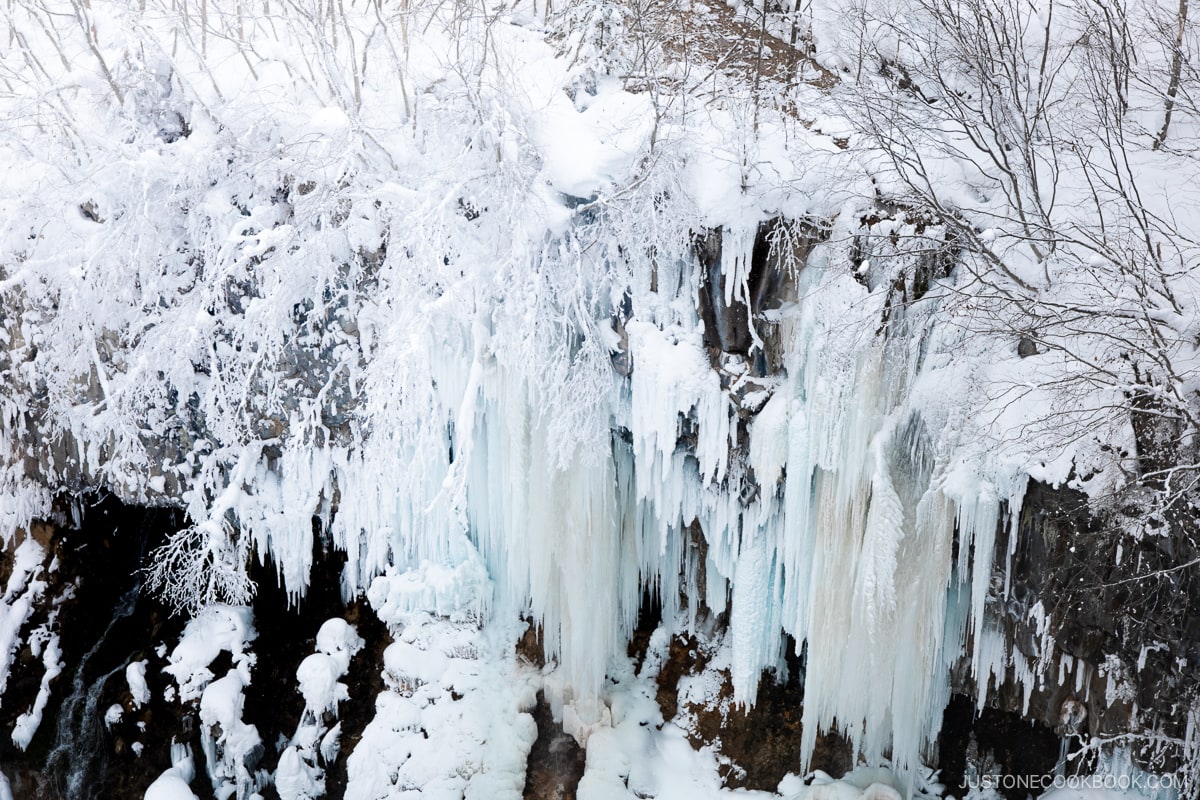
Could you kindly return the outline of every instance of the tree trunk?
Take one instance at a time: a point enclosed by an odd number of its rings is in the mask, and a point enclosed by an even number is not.
[[[1160,149],[1166,139],[1179,86],[1183,55],[1184,36],[1187,19],[1189,0],[1179,0],[1179,7],[1177,17],[1177,28],[1168,87],[1166,93],[1163,125],[1155,139],[1152,149],[1156,150]]]

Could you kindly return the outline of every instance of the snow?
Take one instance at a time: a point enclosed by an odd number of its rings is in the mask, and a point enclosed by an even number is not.
[[[44,595],[47,585],[43,572],[47,554],[45,548],[31,536],[27,536],[11,551],[11,570],[0,605],[0,697],[6,688],[13,663],[23,639],[22,630],[32,617]],[[33,656],[41,660],[42,672],[37,694],[31,707],[17,716],[11,735],[12,742],[20,751],[27,749],[40,724],[50,700],[51,684],[64,668],[58,632],[52,627],[57,614],[57,609],[50,611],[48,620],[25,636]],[[56,562],[51,561],[48,571],[54,571]]]
[[[762,409],[755,417],[751,426],[749,452],[749,463],[761,488],[769,493],[776,487],[787,463],[788,445],[788,398],[782,394],[773,394]]]
[[[425,561],[398,574],[394,566],[374,579],[367,591],[367,596],[380,619],[386,623],[394,624],[408,614],[418,611],[428,611],[444,616],[481,614],[487,605],[479,605],[479,599],[489,597],[490,581],[487,570],[473,551],[468,558],[452,566]]]
[[[197,796],[191,791],[188,782],[182,778],[172,769],[160,776],[147,790],[144,796],[144,800],[197,800]]]
[[[523,795],[525,762],[538,730],[530,714],[537,677],[514,662],[510,625],[482,631],[469,623],[457,623],[416,614],[409,618],[400,639],[385,654],[385,680],[390,687],[376,698],[376,713],[347,761],[347,800],[383,800],[410,797],[516,800]]]
[[[835,779],[820,771],[813,773],[810,781],[802,782],[794,775],[789,775],[780,784],[780,794],[788,800],[899,800],[903,797],[902,788],[897,785],[895,776],[884,770],[860,766],[853,769],[840,779]],[[916,796],[931,796],[922,791]]]
[[[112,704],[106,711],[104,715],[104,720],[106,727],[110,728],[121,720],[124,714],[124,708],[119,704]]]
[[[215,793],[222,799],[236,793],[242,797],[258,788],[261,777],[249,771],[247,764],[251,756],[261,748],[262,742],[256,727],[243,721],[244,692],[249,682],[247,667],[243,666],[231,670],[224,676],[207,685],[201,696],[199,704],[199,717],[201,724],[201,744],[204,752],[207,771]]]
[[[263,745],[255,726],[242,720],[246,689],[249,685],[256,656],[248,647],[256,636],[251,608],[215,604],[207,607],[187,623],[163,670],[174,678],[178,686],[177,696],[168,686],[167,701],[196,702],[200,724],[200,743],[204,752],[206,769],[215,794],[223,799],[236,792],[241,797],[256,790],[262,782],[262,775],[251,772],[247,764]],[[229,652],[233,666],[222,677],[216,677],[209,668],[221,652]],[[135,663],[126,675],[139,678]],[[178,781],[171,779],[167,783],[177,787]]]
[[[325,786],[321,776],[313,774],[312,770],[303,760],[298,747],[290,746],[282,752],[274,777],[274,785],[281,800],[306,800],[323,796],[325,792]]]
[[[61,673],[65,665],[62,659],[59,634],[46,634],[48,641],[43,645],[39,644],[40,640],[32,636],[30,642],[33,653],[37,657],[39,646],[43,669],[43,673],[33,705],[29,710],[19,715],[14,725],[12,736],[13,743],[19,750],[26,750],[41,723],[44,712],[50,700],[51,684]]]
[[[316,652],[306,657],[296,671],[297,684],[305,703],[300,723],[288,746],[281,755],[273,780],[281,800],[303,800],[323,796],[325,789],[323,765],[331,762],[338,756],[341,722],[327,728],[327,720],[337,717],[339,703],[349,698],[349,687],[339,679],[347,673],[352,658],[365,644],[352,625],[340,618],[331,618],[323,623],[316,636]]]
[[[348,669],[350,661],[354,656],[365,645],[362,639],[351,624],[340,618],[332,618],[323,623],[316,636],[316,647],[319,652],[327,654],[336,659],[342,674]]]
[[[337,681],[344,670],[333,657],[323,653],[316,653],[306,657],[297,669],[297,678],[306,708],[318,714],[336,709],[337,704],[349,697],[346,685]]]
[[[172,766],[163,772],[149,787],[143,796],[144,800],[199,800],[191,790],[189,785],[193,779],[195,773],[193,757],[188,746],[172,742],[171,748]]]
[[[207,668],[222,651],[229,652],[235,665],[247,670],[255,658],[246,648],[256,635],[252,623],[253,617],[250,608],[222,605],[211,605],[187,623],[180,640],[169,656],[167,666],[162,670],[174,678],[179,687],[179,698],[182,703],[200,697],[214,676]]]
[[[722,671],[728,668],[727,651],[718,651],[704,673],[680,681],[680,716],[665,725],[656,698],[658,687],[652,659],[655,649],[666,646],[666,639],[653,644],[641,671],[635,674],[631,660],[621,659],[614,663],[610,682],[601,698],[610,714],[611,724],[593,732],[587,739],[587,767],[578,792],[580,800],[607,800],[611,798],[653,797],[662,800],[721,800],[725,798],[785,798],[789,800],[899,800],[907,789],[896,774],[887,769],[858,767],[836,780],[817,770],[806,780],[795,774],[787,775],[774,792],[724,789],[718,773],[718,759],[711,748],[695,749],[687,738],[687,705],[694,703],[713,709]],[[937,796],[919,785],[914,797]]]
[[[12,663],[21,641],[20,631],[34,610],[34,605],[45,589],[45,582],[38,579],[45,556],[45,550],[31,536],[19,543],[13,554],[12,569],[3,593],[3,602],[0,606],[0,695],[6,687]]]
[[[226,676],[214,681],[205,688],[200,701],[200,720],[210,726],[219,726],[226,732],[235,727],[241,716],[242,693],[246,686],[244,679],[235,671],[230,671]]]
[[[146,668],[149,660],[143,659],[142,660],[129,663],[126,668],[126,679],[135,709],[140,708],[150,701],[151,697],[150,690],[146,682]]]
[[[609,84],[602,84],[601,94],[590,100],[587,109],[579,113],[564,94],[555,92],[542,108],[538,109],[533,128],[533,137],[543,153],[548,181],[557,190],[573,197],[588,198],[629,176],[636,158],[642,153],[653,122],[649,98],[644,95],[633,95]],[[521,69],[532,71],[561,68],[559,60],[553,59],[548,63],[521,65]]]

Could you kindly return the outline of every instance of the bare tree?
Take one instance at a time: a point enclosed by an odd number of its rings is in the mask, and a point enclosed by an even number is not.
[[[1157,150],[1163,145],[1166,140],[1179,91],[1184,55],[1185,32],[1187,27],[1189,6],[1188,0],[1180,0],[1175,21],[1175,34],[1171,48],[1172,55],[1167,87],[1165,92],[1163,124],[1155,138],[1153,148]]]
[[[1058,348],[1089,377],[1123,389],[1152,391],[1165,414],[1179,420],[1189,434],[1199,429],[1195,396],[1178,357],[1192,331],[1183,319],[1182,293],[1190,290],[1190,265],[1198,246],[1158,186],[1147,186],[1138,154],[1151,150],[1128,119],[1129,102],[1121,90],[1135,44],[1112,14],[1074,15],[1059,21],[1052,1],[1039,19],[1029,5],[1008,0],[974,0],[966,5],[940,0],[917,0],[915,19],[881,21],[899,39],[912,45],[898,58],[873,55],[880,79],[863,82],[852,91],[852,110],[866,136],[885,154],[903,193],[887,199],[930,210],[954,231],[956,244],[970,255],[964,262],[988,292],[1010,301],[1012,330],[1034,336],[1041,347]],[[968,191],[944,172],[948,162],[962,168]],[[1090,353],[1076,346],[1081,334],[1102,345]]]
[[[1011,401],[1034,389],[1057,399],[1027,428],[1064,447],[1090,440],[1111,457],[1110,467],[1126,475],[1117,492],[1094,509],[1108,525],[1087,547],[1112,550],[1120,564],[1120,548],[1149,535],[1169,538],[1173,555],[1150,558],[1117,574],[1084,565],[1063,582],[1060,614],[1068,614],[1081,589],[1096,594],[1105,584],[1138,582],[1140,596],[1162,607],[1163,633],[1179,620],[1163,599],[1196,586],[1198,532],[1189,510],[1200,500],[1200,399],[1195,355],[1199,242],[1189,224],[1198,209],[1181,190],[1200,178],[1194,159],[1163,152],[1177,98],[1185,97],[1187,0],[1180,3],[1166,69],[1152,57],[1156,42],[1137,33],[1144,20],[1108,3],[1027,3],[1020,0],[913,0],[900,15],[864,8],[860,80],[846,91],[847,112],[887,165],[877,179],[880,212],[930,220],[944,229],[942,248],[952,253],[960,279],[949,288],[963,308],[963,323],[985,334],[1011,337],[1023,357],[1041,354],[1058,365],[1003,390]],[[1154,734],[1187,763],[1195,749],[1194,722],[1174,717],[1178,735]],[[1153,136],[1138,123],[1164,101],[1164,126]],[[1200,687],[1181,677],[1182,710],[1200,694]],[[1130,641],[1151,634],[1131,623]]]

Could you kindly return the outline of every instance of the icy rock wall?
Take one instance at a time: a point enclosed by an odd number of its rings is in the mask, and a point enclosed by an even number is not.
[[[780,662],[781,629],[808,647],[804,730],[809,750],[818,730],[838,723],[870,758],[891,751],[898,767],[916,766],[922,746],[934,737],[948,693],[947,673],[968,632],[979,627],[1002,499],[1017,507],[1021,497],[955,461],[954,436],[965,435],[946,388],[967,385],[950,354],[958,343],[935,323],[936,296],[885,315],[886,295],[853,279],[838,245],[806,245],[807,264],[796,265],[795,303],[777,319],[781,372],[757,377],[748,361],[706,347],[696,298],[703,281],[719,281],[725,307],[748,306],[755,228],[721,234],[720,269],[701,276],[690,244],[633,267],[623,309],[596,290],[588,316],[559,331],[561,352],[531,354],[560,374],[531,373],[510,341],[515,331],[503,308],[461,317],[447,313],[424,341],[376,333],[380,344],[357,343],[364,372],[355,404],[367,405],[352,444],[340,444],[325,425],[224,450],[229,461],[182,495],[202,536],[222,559],[253,552],[274,562],[290,592],[304,593],[311,561],[314,515],[350,558],[343,580],[347,595],[361,590],[389,567],[428,561],[455,565],[481,555],[495,584],[494,605],[533,614],[576,690],[586,697],[602,681],[608,657],[629,637],[645,587],[655,589],[671,614],[680,597],[706,597],[717,612],[728,609],[734,650],[733,679],[738,701],[751,703],[761,671]],[[706,587],[679,585],[702,572],[684,561],[687,526],[698,523],[707,540]],[[364,303],[357,311],[358,329],[381,325],[380,310]],[[552,396],[558,381],[590,401],[582,407]],[[627,379],[611,363],[624,356],[633,366]],[[956,527],[959,532],[958,563],[950,558]],[[291,427],[304,426],[302,412],[292,411]],[[401,371],[369,367],[399,362]]]
[[[859,167],[787,114],[765,114],[751,143],[748,120],[716,104],[700,117],[657,119],[647,96],[625,92],[616,81],[585,90],[539,30],[505,19],[425,19],[407,67],[382,49],[389,37],[370,9],[349,9],[346,23],[360,35],[331,41],[302,20],[280,33],[272,18],[237,19],[239,36],[212,37],[207,55],[175,48],[172,13],[139,16],[115,3],[95,34],[124,54],[111,79],[129,85],[128,103],[83,86],[72,125],[96,132],[85,143],[68,135],[4,144],[21,165],[4,194],[0,229],[0,525],[5,533],[48,513],[53,493],[103,487],[134,503],[176,504],[193,522],[158,553],[150,583],[179,605],[246,604],[246,562],[271,563],[293,599],[308,590],[314,535],[324,536],[349,557],[341,582],[347,596],[427,563],[459,577],[472,597],[472,613],[531,613],[584,707],[602,682],[609,656],[629,637],[645,588],[657,591],[668,615],[685,595],[729,614],[737,700],[749,703],[762,670],[781,663],[782,630],[807,649],[806,744],[835,721],[866,754],[912,768],[934,733],[948,692],[948,666],[969,639],[977,648],[1001,508],[1018,509],[1025,462],[991,458],[986,431],[976,421],[978,370],[1008,344],[974,338],[937,312],[953,280],[945,270],[899,299],[893,291],[902,259],[855,252],[856,222],[876,190]],[[353,90],[339,69],[286,61],[293,49],[354,46],[338,63],[371,64]],[[775,249],[778,262],[764,272],[762,224],[768,215],[815,221]],[[272,59],[259,72],[236,41],[269,39]],[[481,562],[493,591],[476,592]],[[684,546],[697,527],[709,546]]]
[[[996,479],[947,458],[964,422],[955,418],[953,391],[969,384],[969,375],[955,374],[950,354],[959,343],[932,318],[936,303],[914,303],[887,317],[887,292],[869,292],[838,266],[836,248],[818,248],[798,281],[799,308],[788,322],[787,375],[750,425],[746,462],[761,483],[759,497],[722,529],[718,514],[699,513],[715,571],[732,579],[731,630],[735,697],[752,701],[759,673],[776,659],[780,626],[807,645],[803,752],[811,753],[818,731],[837,724],[869,759],[889,753],[900,769],[917,766],[922,746],[936,734],[948,695],[947,670],[963,648],[966,634],[980,624],[991,570],[992,543],[1002,514]],[[1003,499],[1019,507],[1020,493],[1005,491]]]
[[[533,614],[582,701],[602,682],[608,657],[629,638],[645,588],[656,591],[671,615],[682,597],[705,597],[716,612],[729,611],[735,698],[752,703],[760,673],[781,662],[782,630],[807,647],[805,750],[810,753],[819,730],[838,725],[870,759],[890,754],[898,768],[914,767],[936,734],[949,691],[949,667],[982,617],[1002,496],[993,483],[947,456],[963,429],[946,388],[966,384],[950,354],[959,343],[935,322],[936,297],[892,313],[883,329],[885,293],[870,291],[843,269],[836,245],[819,245],[798,272],[795,303],[778,320],[782,371],[758,377],[746,362],[706,347],[695,299],[701,279],[687,250],[656,277],[677,291],[635,293],[627,309],[595,318],[596,330],[569,343],[576,350],[599,344],[605,363],[594,377],[607,382],[583,423],[603,432],[593,440],[563,449],[562,421],[542,404],[546,388],[506,360],[487,321],[445,330],[427,345],[426,424],[410,429],[379,426],[353,448],[305,440],[241,448],[213,507],[192,514],[237,520],[236,534],[273,561],[291,592],[304,593],[310,566],[314,516],[320,517],[334,542],[352,556],[342,580],[348,595],[388,569],[418,563],[467,564],[481,557],[494,584],[493,606]],[[708,542],[705,570],[688,563],[687,530],[697,524]],[[749,249],[730,261],[730,283],[751,263]],[[623,356],[633,364],[628,379],[607,363]],[[757,398],[738,394],[738,380],[757,381]],[[1018,508],[1020,493],[1005,492],[1002,499]],[[729,237],[748,249],[754,236]],[[707,586],[686,585],[703,572]],[[746,302],[735,286],[728,302]]]

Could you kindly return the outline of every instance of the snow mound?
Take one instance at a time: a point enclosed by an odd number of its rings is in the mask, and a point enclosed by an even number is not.
[[[162,670],[172,676],[179,686],[179,698],[181,702],[198,699],[214,676],[208,667],[222,651],[231,653],[235,665],[251,665],[255,657],[246,648],[256,635],[253,625],[253,615],[250,608],[216,604],[206,608],[187,623],[180,640],[169,656],[168,665]]]

